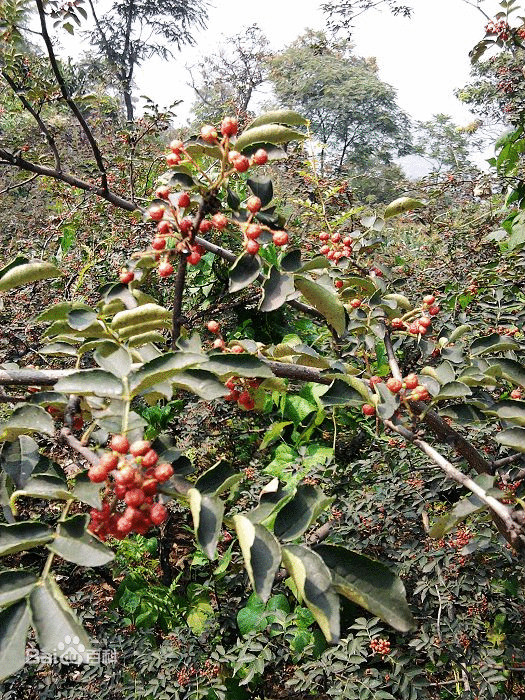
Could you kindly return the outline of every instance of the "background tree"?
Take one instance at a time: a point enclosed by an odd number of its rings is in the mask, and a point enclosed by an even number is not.
[[[166,58],[173,56],[172,46],[178,49],[184,44],[193,44],[194,40],[191,31],[204,28],[207,17],[205,0],[144,0],[140,2],[136,0],[125,0],[96,8],[94,0],[88,0],[94,21],[94,27],[88,33],[89,39],[98,54],[106,59],[115,72],[124,102],[128,121],[133,121],[134,115],[132,89],[135,70],[143,61],[156,55]]]
[[[424,122],[418,122],[416,126],[416,152],[430,161],[435,172],[446,170],[453,171],[471,169],[475,167],[471,159],[474,148],[479,148],[481,140],[476,138],[476,134],[479,123],[475,122],[464,128],[457,126],[449,115],[443,114],[436,114],[432,119]]]
[[[382,9],[387,8],[395,15],[401,15],[407,17],[411,16],[412,10],[408,5],[400,4],[395,0],[337,0],[337,2],[322,3],[321,7],[326,17],[328,29],[334,34],[343,31],[348,35],[352,30],[354,21],[362,14],[371,9]]]
[[[409,119],[396,104],[396,94],[393,88],[379,79],[375,60],[361,58],[352,54],[346,42],[330,41],[323,32],[308,31],[283,51],[270,59],[270,78],[280,105],[298,110],[310,120],[313,135],[324,144],[321,159],[324,164],[326,160],[339,171],[348,166],[363,171],[371,162],[390,163],[395,155],[407,154],[410,146]]]
[[[252,103],[256,91],[265,82],[267,75],[266,60],[270,54],[268,39],[257,24],[253,24],[226,39],[223,45],[215,52],[206,56],[195,66],[189,69],[190,83],[198,98],[194,104],[193,111],[199,123],[203,121],[214,122],[226,114],[235,114],[243,122]]]

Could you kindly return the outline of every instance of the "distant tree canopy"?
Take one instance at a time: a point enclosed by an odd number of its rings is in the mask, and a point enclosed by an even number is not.
[[[375,60],[358,57],[352,54],[346,42],[330,41],[323,32],[308,31],[283,51],[271,57],[269,75],[278,101],[282,106],[298,110],[310,120],[313,135],[324,144],[323,159],[329,160],[339,172],[345,167],[363,170],[374,162],[390,163],[395,156],[408,153],[410,149],[410,135],[409,120],[396,103],[396,91],[379,78]]]
[[[266,60],[270,54],[268,39],[257,24],[253,24],[234,35],[226,38],[223,44],[212,54],[206,56],[196,65],[189,69],[191,84],[197,96],[193,109],[196,119],[199,123],[203,121],[213,122],[218,120],[226,114],[235,115],[244,122],[256,90],[265,82],[267,75]]]
[[[327,22],[327,27],[331,32],[336,33],[343,31],[347,34],[352,30],[354,21],[362,14],[371,9],[382,9],[387,8],[395,15],[401,15],[407,17],[411,16],[412,12],[412,7],[400,3],[396,0],[336,0],[336,2],[327,2],[320,5],[325,15]]]
[[[416,140],[415,151],[432,162],[433,167],[436,172],[444,170],[452,171],[469,169],[475,167],[471,160],[471,154],[474,148],[480,147],[476,140],[476,133],[479,122],[474,122],[471,126],[461,127],[454,123],[451,117],[445,114],[437,114],[430,120],[416,124]]]
[[[96,9],[94,0],[89,0],[89,4],[94,20],[94,26],[89,32],[89,39],[98,56],[104,57],[113,69],[119,82],[119,87],[125,104],[127,119],[132,122],[134,115],[132,92],[135,69],[145,60],[155,55],[159,55],[166,58],[172,54],[171,46],[178,49],[184,44],[193,44],[194,40],[191,31],[195,28],[204,28],[207,18],[207,2],[202,0],[122,0],[117,3],[104,4],[99,2],[100,7]]]

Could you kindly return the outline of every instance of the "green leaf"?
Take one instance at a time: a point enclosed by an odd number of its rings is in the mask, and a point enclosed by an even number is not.
[[[380,395],[380,401],[376,406],[377,413],[381,419],[385,420],[390,419],[399,407],[400,401],[399,395],[393,393],[387,388],[384,382],[375,385],[375,391]]]
[[[247,178],[247,184],[250,188],[255,196],[259,197],[261,201],[262,207],[266,207],[273,200],[273,185],[270,178],[259,177],[259,178]]]
[[[280,546],[275,537],[262,525],[254,524],[246,517],[242,515],[234,515],[234,523],[245,564],[252,587],[257,594],[263,601],[267,601],[271,593],[273,582],[281,561]]]
[[[50,575],[44,579],[41,579],[32,592],[30,602],[32,622],[40,649],[47,653],[54,653],[65,658],[71,658],[73,663],[88,662],[88,652],[93,650],[91,642],[86,632],[78,620],[68,601],[61,592],[53,577]]]
[[[470,354],[476,356],[480,356],[485,354],[519,349],[519,344],[514,340],[508,336],[501,336],[497,333],[492,333],[494,334],[475,340],[470,347]]]
[[[494,407],[497,415],[499,418],[516,424],[525,428],[525,401],[511,400],[505,400],[500,402]]]
[[[202,370],[191,369],[177,374],[172,380],[172,384],[179,388],[192,393],[207,401],[224,397],[229,393],[223,384],[217,380],[215,376],[209,372]]]
[[[45,261],[34,260],[28,263],[25,258],[16,258],[21,262],[16,265],[16,260],[6,266],[0,270],[0,292],[9,290],[13,288],[29,284],[38,281],[46,279],[61,277],[63,273],[54,265]]]
[[[297,112],[291,110],[284,109],[267,112],[255,118],[245,129],[250,129],[267,124],[283,124],[289,126],[304,126],[308,124],[308,120]]]
[[[25,650],[30,621],[30,615],[27,601],[24,600],[17,603],[0,612],[0,681],[1,681],[12,675],[25,666]]]
[[[100,509],[102,505],[100,494],[103,484],[92,482],[87,475],[87,471],[78,474],[75,478],[75,481],[72,493],[79,501],[87,504],[96,509]]]
[[[297,487],[295,495],[277,514],[274,525],[274,533],[280,539],[289,541],[300,537],[318,517],[320,513],[324,510],[333,502],[334,498],[328,498],[318,487],[307,484],[302,484]]]
[[[468,404],[456,404],[440,410],[440,416],[448,417],[460,424],[467,425],[471,423],[481,422],[486,420],[485,415],[477,408]]]
[[[335,293],[305,277],[297,275],[295,277],[295,286],[312,305],[323,315],[339,336],[344,334],[346,327],[346,316],[344,307],[338,297]]]
[[[53,538],[53,532],[49,526],[40,523],[27,521],[29,522],[19,522],[12,524],[0,524],[0,556],[12,554],[45,544]]]
[[[463,397],[472,395],[472,393],[469,387],[461,382],[457,381],[453,381],[445,384],[441,387],[438,394],[433,397],[434,401],[444,400]]]
[[[30,437],[26,435],[21,435],[10,444],[4,444],[0,457],[0,466],[11,478],[17,488],[23,488],[40,459],[39,449],[37,443]]]
[[[383,216],[386,219],[403,213],[409,211],[426,206],[425,202],[409,197],[401,197],[390,203],[386,208]]]
[[[38,580],[36,576],[29,572],[19,569],[4,570],[0,574],[0,607],[8,605],[30,594],[34,586]]]
[[[122,378],[127,376],[131,370],[132,360],[130,353],[124,348],[115,343],[107,341],[98,345],[94,353],[94,360],[102,369],[113,374],[118,377]]]
[[[470,515],[487,507],[477,496],[471,495],[458,501],[452,509],[446,514],[438,519],[431,528],[429,532],[429,536],[436,539],[440,539]],[[473,480],[486,491],[492,488],[495,480],[493,475],[483,474],[478,476]]]
[[[321,401],[324,406],[350,405],[356,407],[363,406],[364,400],[360,392],[343,379],[335,379],[328,389],[328,391],[321,396]]]
[[[409,610],[406,598],[405,588],[400,578],[395,575],[383,564],[368,557],[339,546],[321,544],[315,547],[314,551],[320,556],[332,574],[334,587],[338,592],[381,619],[400,632],[406,632],[415,627],[415,622]]]
[[[54,356],[60,356],[77,357],[77,348],[69,343],[63,342],[53,342],[45,345],[39,350],[40,354]]]
[[[272,266],[268,278],[262,283],[262,297],[259,306],[260,311],[265,312],[270,312],[280,308],[295,291],[294,281],[292,276],[280,273],[277,268]]]
[[[340,629],[339,599],[332,585],[332,575],[320,556],[311,550],[297,545],[289,545],[282,548],[283,563],[293,579],[300,597],[304,601],[316,620],[329,643],[335,644],[339,641]]]
[[[208,355],[208,361],[200,364],[201,368],[213,373],[220,377],[232,376],[241,377],[274,378],[274,374],[266,364],[254,356],[246,353],[240,354],[227,354],[219,353]]]
[[[267,625],[267,617],[265,611],[264,601],[260,599],[257,595],[253,594],[249,598],[246,606],[240,609],[237,615],[237,622],[240,633],[244,636],[257,631],[262,631]]]
[[[112,329],[120,331],[127,328],[149,324],[162,321],[171,321],[171,312],[165,308],[157,304],[152,303],[148,303],[131,309],[127,309],[116,314],[111,323]]]
[[[89,369],[87,370],[80,370],[60,379],[55,386],[55,390],[68,394],[74,394],[84,396],[95,395],[95,396],[111,398],[123,398],[125,394],[123,385],[121,380],[112,373],[99,369]]]
[[[201,494],[196,488],[191,488],[188,492],[190,507],[193,519],[195,532],[198,543],[210,560],[215,558],[217,544],[222,525],[222,521],[224,510],[224,504],[219,498]]]
[[[130,393],[133,396],[160,383],[173,378],[182,370],[195,365],[203,361],[203,356],[199,354],[190,352],[168,352],[146,363],[129,377]]]
[[[235,262],[230,269],[229,278],[229,292],[232,293],[242,290],[256,280],[260,273],[261,269],[261,263],[260,258],[256,255],[251,255],[247,253],[243,253]]]
[[[81,331],[88,328],[97,321],[97,313],[90,309],[72,309],[67,315],[67,321],[70,327],[76,330]]]
[[[267,519],[287,501],[293,496],[293,491],[282,486],[276,477],[270,483],[265,486],[261,492],[258,506],[252,510],[244,514],[252,523],[260,523]]]
[[[525,428],[511,428],[501,432],[496,435],[496,441],[504,446],[509,447],[519,452],[525,452]]]
[[[68,500],[74,496],[67,490],[67,483],[60,477],[50,474],[38,474],[28,480],[23,489],[15,491],[11,497],[13,504],[21,496],[39,498],[54,500]]]
[[[202,494],[207,495],[216,496],[230,489],[243,478],[242,474],[235,470],[223,460],[216,465],[202,474],[195,483],[195,488]]]
[[[168,182],[169,186],[174,188],[191,189],[196,184],[194,180],[183,165],[179,167],[171,168],[171,176]]]
[[[87,515],[80,514],[73,516],[58,524],[57,533],[53,541],[47,545],[50,550],[64,559],[83,566],[102,566],[113,560],[115,555],[111,550],[86,530],[89,520]]]
[[[491,361],[491,365],[484,373],[490,376],[501,376],[508,381],[518,386],[525,388],[525,366],[519,362],[510,359],[502,358],[498,358],[497,360]]]
[[[15,440],[19,435],[30,433],[42,433],[51,436],[55,434],[55,427],[54,422],[50,415],[42,408],[38,406],[27,404],[21,404],[12,411],[11,415],[7,421],[0,425],[0,441],[6,440],[11,441]]]
[[[273,423],[270,427],[266,432],[262,441],[259,447],[260,452],[265,449],[271,444],[277,440],[282,433],[285,427],[293,423],[290,421],[282,421],[284,422]]]
[[[236,142],[235,147],[241,153],[246,148],[255,144],[270,143],[276,145],[290,142],[291,141],[301,141],[307,138],[305,134],[289,127],[273,123],[269,123],[247,129],[240,135]]]

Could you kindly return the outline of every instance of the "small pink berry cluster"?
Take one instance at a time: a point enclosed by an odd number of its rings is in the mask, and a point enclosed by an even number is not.
[[[167,516],[166,508],[161,503],[153,501],[160,483],[168,481],[174,473],[173,467],[168,463],[158,464],[159,457],[149,441],[139,440],[130,445],[125,435],[114,435],[111,439],[109,445],[111,451],[103,453],[98,465],[91,467],[88,472],[89,479],[96,484],[106,482],[105,499],[101,510],[94,509],[90,512],[91,518],[89,529],[104,541],[109,534],[121,540],[132,531],[144,535],[153,526],[162,524]]]
[[[432,324],[432,317],[437,315],[440,311],[440,307],[435,304],[435,295],[428,295],[423,298],[422,311],[422,315],[408,323],[403,318],[395,317],[390,322],[390,326],[392,330],[406,331],[412,335],[426,335]]]
[[[242,408],[248,411],[253,410],[255,406],[255,402],[250,390],[259,387],[260,381],[256,379],[246,379],[238,377],[230,377],[225,384],[226,388],[230,390],[230,393],[224,399],[228,401],[235,402]]]
[[[491,35],[497,35],[497,37],[503,41],[507,41],[511,35],[511,29],[508,23],[503,19],[496,21],[491,21],[485,26],[485,30],[486,34]]]
[[[370,643],[370,648],[373,653],[381,655],[384,658],[391,653],[391,646],[390,642],[386,639],[378,638],[380,639],[372,639]]]
[[[320,254],[325,256],[329,261],[337,262],[344,257],[349,258],[352,253],[352,247],[353,239],[349,236],[342,236],[339,232],[331,233],[325,231],[320,233],[318,237],[322,244],[319,250]]]

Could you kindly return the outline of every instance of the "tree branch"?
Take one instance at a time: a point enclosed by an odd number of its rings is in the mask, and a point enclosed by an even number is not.
[[[52,152],[54,158],[56,170],[60,173],[62,169],[60,156],[53,136],[40,116],[18,88],[16,84],[6,71],[2,69],[1,75],[11,88],[24,107],[31,115],[37,123],[41,132],[43,133]]]
[[[107,174],[101,153],[97,142],[91,130],[75,102],[70,96],[65,82],[57,62],[53,47],[47,28],[43,0],[36,0],[37,7],[42,31],[42,36],[44,40],[52,69],[64,99],[80,125],[90,145],[98,168],[101,176],[102,190],[107,193],[108,191]]]
[[[80,455],[93,466],[97,466],[99,463],[99,458],[94,452],[80,442],[71,432],[70,428],[66,427],[63,427],[60,432],[60,438],[67,443]]]

